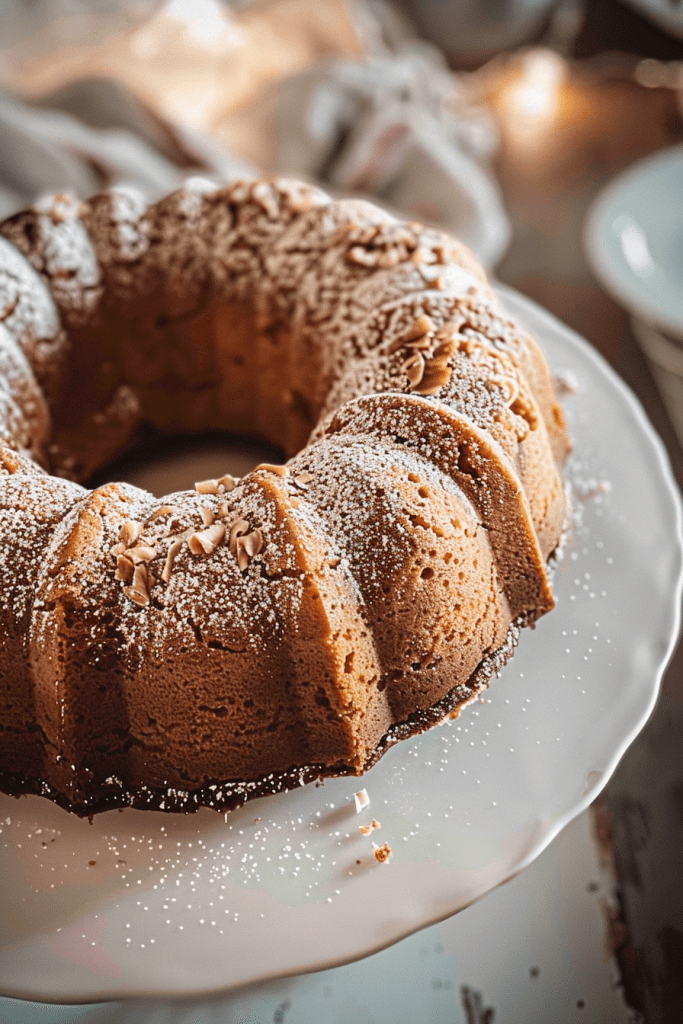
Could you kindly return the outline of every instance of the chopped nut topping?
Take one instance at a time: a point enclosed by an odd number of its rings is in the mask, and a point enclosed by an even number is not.
[[[422,337],[430,333],[434,330],[434,324],[431,318],[427,314],[422,314],[414,323],[408,334],[403,338],[404,344]]]
[[[202,506],[199,511],[202,518],[203,524],[206,527],[211,526],[215,520],[215,515],[212,509]]]
[[[219,492],[228,492],[233,490],[237,486],[238,478],[236,478],[230,474],[225,474],[217,480]]]
[[[116,579],[126,584],[130,584],[132,582],[134,574],[134,566],[132,562],[123,555],[118,554],[115,575]]]
[[[164,515],[171,514],[175,511],[171,506],[165,505],[156,510],[150,515],[149,519],[152,520],[159,518]]]
[[[452,371],[447,365],[433,365],[432,361],[426,365],[423,378],[415,389],[419,394],[426,395],[431,395],[437,392],[450,381]]]
[[[376,860],[380,863],[387,863],[390,859],[392,854],[393,853],[387,842],[380,847],[373,843],[373,852]]]
[[[195,482],[195,490],[200,494],[218,494],[218,481],[215,479],[207,479],[199,482]]]
[[[123,593],[131,600],[139,606],[146,606],[149,602],[149,594],[145,591],[140,591],[131,586],[127,586],[123,588]]]
[[[441,359],[445,360],[452,356],[455,350],[455,340],[451,338],[440,343],[435,349],[433,355],[433,360]]]
[[[406,373],[411,388],[416,388],[422,380],[425,370],[425,362],[423,357],[418,351],[402,364],[402,371]]]
[[[310,481],[313,480],[313,476],[310,472],[304,471],[303,473],[299,474],[295,477],[293,482],[296,486],[300,488],[305,489]]]
[[[369,835],[373,830],[380,829],[381,825],[376,819],[372,819],[371,823],[367,825],[363,825],[359,826],[359,831],[364,835]]]
[[[431,349],[433,342],[430,335],[425,335],[420,338],[404,343],[404,345],[408,350],[426,352]]]
[[[263,546],[263,537],[260,529],[256,529],[245,536],[239,536],[236,540],[236,549],[238,564],[240,571],[244,571],[247,567],[250,559],[260,552]]]
[[[257,466],[255,470],[262,470],[271,472],[281,477],[285,477],[289,475],[289,471],[288,466],[263,463]]]
[[[448,261],[445,250],[444,246],[440,245],[433,245],[432,251],[436,259],[437,264],[442,265],[447,265]]]
[[[168,584],[170,580],[171,575],[174,562],[177,556],[181,550],[184,542],[182,540],[176,539],[171,544],[168,550],[164,567],[161,576],[162,580]]]
[[[348,250],[347,257],[349,261],[358,265],[372,268],[377,266],[378,257],[376,253],[372,251],[368,251],[360,246],[353,246]]]
[[[229,548],[232,554],[237,554],[237,539],[250,531],[250,525],[245,519],[238,519],[233,525],[230,531],[229,542]]]
[[[146,606],[149,602],[149,580],[147,567],[144,563],[140,563],[135,567],[132,585],[123,588],[123,592],[132,601],[140,606]]]
[[[135,564],[148,561],[154,558],[157,553],[156,548],[153,547],[144,543],[140,543],[134,547],[130,548],[126,551],[126,556]]]
[[[119,540],[128,547],[132,546],[141,535],[143,531],[143,524],[137,521],[127,520],[120,529]]]
[[[370,805],[370,799],[366,788],[354,793],[356,813],[359,813]]]
[[[218,546],[225,536],[226,531],[223,523],[218,522],[210,526],[205,530],[193,533],[190,537],[188,543],[191,552],[196,555],[207,554],[211,554]]]

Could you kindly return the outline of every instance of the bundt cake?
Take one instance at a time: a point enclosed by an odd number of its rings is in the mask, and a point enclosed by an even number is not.
[[[84,203],[58,194],[0,224],[0,790],[42,794],[83,816],[121,805],[186,812],[203,805],[222,810],[318,777],[362,773],[395,741],[453,714],[477,695],[512,652],[520,625],[532,623],[553,605],[546,567],[564,526],[561,467],[569,445],[545,360],[530,336],[506,318],[474,257],[453,239],[359,201],[334,201],[314,187],[286,180],[242,182],[221,188],[197,178],[153,206],[131,189],[111,189]],[[255,433],[285,449],[285,465],[262,464],[239,481],[227,475],[160,499],[125,482],[85,489],[92,474],[137,437],[142,426],[171,434],[219,430]]]

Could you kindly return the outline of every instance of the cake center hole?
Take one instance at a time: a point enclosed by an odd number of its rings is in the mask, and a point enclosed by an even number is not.
[[[126,482],[149,491],[157,498],[176,491],[193,489],[196,481],[219,477],[227,473],[239,478],[249,473],[261,462],[282,463],[285,459],[283,450],[258,438],[229,434],[212,434],[197,436],[152,437],[145,439],[144,445],[137,446],[103,468],[88,482],[93,488],[108,482]]]

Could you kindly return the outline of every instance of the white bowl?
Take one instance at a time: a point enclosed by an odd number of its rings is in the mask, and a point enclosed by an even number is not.
[[[683,144],[661,152],[636,164],[614,180],[600,196],[590,211],[585,230],[585,243],[588,258],[595,273],[606,290],[639,319],[655,326],[683,342]]]

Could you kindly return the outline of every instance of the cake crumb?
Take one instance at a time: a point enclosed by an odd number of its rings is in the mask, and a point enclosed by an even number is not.
[[[386,863],[391,859],[392,851],[388,844],[389,843],[384,843],[381,847],[374,843],[372,844],[373,852],[376,860],[380,863]]]
[[[359,813],[368,807],[370,802],[369,796],[365,788],[355,793],[354,794],[356,813]]]
[[[376,819],[372,819],[371,823],[367,825],[363,825],[359,826],[360,832],[364,835],[369,835],[373,830],[381,828],[381,824]]]

